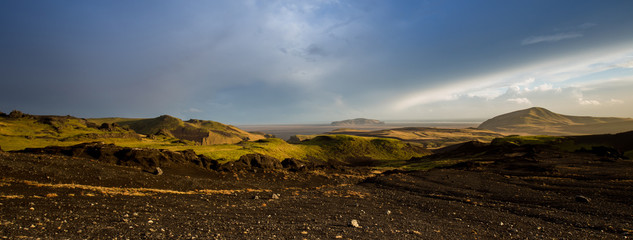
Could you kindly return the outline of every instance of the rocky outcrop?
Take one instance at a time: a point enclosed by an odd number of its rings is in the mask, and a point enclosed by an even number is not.
[[[261,154],[247,154],[242,156],[239,160],[222,164],[208,156],[198,155],[192,150],[176,151],[172,151],[161,149],[139,148],[120,147],[113,144],[107,144],[100,142],[93,142],[64,147],[56,146],[51,146],[43,148],[29,148],[15,152],[38,154],[62,155],[81,158],[93,159],[102,162],[119,165],[139,167],[146,172],[158,175],[162,174],[163,170],[161,167],[185,164],[190,164],[210,170],[234,171],[263,169],[268,170],[280,169],[297,170],[305,169],[308,165],[296,159],[286,159],[282,161],[272,157]]]
[[[281,163],[282,167],[285,168],[292,170],[300,170],[306,168],[307,166],[306,164],[299,160],[294,158],[285,158]]]
[[[236,161],[231,163],[227,163],[226,167],[227,169],[242,170],[246,170],[258,168],[263,169],[279,169],[283,168],[279,160],[275,158],[261,154],[247,154],[240,157],[240,159]]]
[[[177,151],[172,151],[159,149],[137,148],[122,147],[111,144],[106,144],[105,143],[86,143],[65,147],[53,146],[42,148],[29,148],[17,152],[40,154],[51,154],[94,159],[98,161],[125,166],[134,166],[141,167],[144,171],[155,172],[156,167],[165,166],[172,164],[176,164],[191,163],[204,168],[211,169],[217,169],[219,165],[217,161],[202,155],[196,155],[193,150]]]
[[[13,118],[15,119],[20,118],[29,117],[32,115],[25,114],[20,111],[16,110],[13,110],[8,116],[9,118]]]

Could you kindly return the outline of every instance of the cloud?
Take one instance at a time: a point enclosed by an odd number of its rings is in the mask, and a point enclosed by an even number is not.
[[[587,99],[579,98],[578,101],[580,105],[601,105],[601,103],[599,101],[595,100],[591,100]]]
[[[624,102],[623,100],[615,99],[613,99],[613,98],[609,100],[609,103],[614,104],[623,104]]]
[[[531,89],[527,87],[525,89],[526,92],[537,91],[535,92],[539,92],[554,91],[559,92],[562,90],[559,88],[554,88],[552,84],[548,83],[543,83],[543,84],[536,86]]]
[[[617,65],[617,67],[626,68],[633,68],[633,61],[627,61],[629,62],[625,62]]]
[[[551,35],[536,36],[532,36],[522,40],[521,44],[524,45],[528,45],[540,43],[545,42],[555,42],[567,39],[571,39],[581,37],[583,36],[583,34],[575,32],[569,32],[565,33],[559,33]]]
[[[532,104],[530,100],[526,98],[514,98],[510,99],[507,99],[508,102],[513,102],[519,104]]]

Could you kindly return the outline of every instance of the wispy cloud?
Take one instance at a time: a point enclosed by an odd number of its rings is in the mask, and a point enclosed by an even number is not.
[[[511,99],[507,99],[508,102],[513,102],[519,104],[531,104],[531,101],[529,99],[525,98],[513,98]]]
[[[628,66],[632,50],[628,47],[611,49],[600,49],[577,55],[558,58],[523,66],[513,69],[476,76],[471,76],[448,84],[413,92],[399,99],[392,105],[394,110],[400,111],[414,107],[439,102],[464,100],[467,96],[469,102],[474,97],[479,97],[487,101],[501,101],[509,103],[526,104],[542,104],[548,101],[564,101],[560,99],[569,99],[575,103],[579,103],[585,106],[597,105],[607,103],[606,99],[602,101],[583,98],[582,94],[576,96],[566,91],[576,90],[580,92],[600,86],[619,84],[628,87],[633,78],[622,76],[611,79],[598,78],[594,81],[586,81],[579,83],[575,79],[616,68],[622,68]],[[574,62],[573,59],[582,59]]]
[[[564,33],[559,33],[551,35],[533,36],[531,36],[527,38],[522,41],[522,45],[528,45],[540,43],[545,42],[555,42],[567,39],[571,39],[581,37],[583,36],[583,34],[575,32],[568,32]]]
[[[609,100],[609,103],[614,104],[621,104],[625,102],[623,100],[615,99],[614,99],[613,98]]]
[[[601,103],[599,101],[595,100],[591,100],[587,99],[579,98],[578,101],[580,105],[600,105]]]

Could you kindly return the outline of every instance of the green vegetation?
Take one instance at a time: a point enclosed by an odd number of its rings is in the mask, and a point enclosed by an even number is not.
[[[321,135],[308,140],[301,142],[301,145],[308,146],[317,146],[322,149],[321,154],[313,157],[324,159],[341,159],[370,158],[374,160],[406,160],[415,157],[419,157],[430,154],[430,151],[420,147],[394,139],[368,137],[364,137],[345,135]]]
[[[520,145],[524,145],[528,144],[537,145],[547,144],[548,145],[556,145],[560,144],[564,141],[565,137],[549,136],[544,135],[532,136],[524,136],[512,135],[505,137],[501,138],[497,138],[492,141],[491,144],[496,145],[509,144]]]
[[[397,139],[405,142],[419,144],[429,149],[440,148],[464,142],[473,141],[489,142],[496,138],[503,137],[503,135],[487,130],[483,130],[470,128],[458,129],[430,128],[426,127],[408,127],[404,128],[400,128],[379,130],[372,131],[349,129],[338,129],[329,133],[332,134],[342,134],[358,136],[373,137]]]
[[[5,150],[18,150],[30,147],[43,147],[52,145],[67,146],[89,141],[115,141],[120,142],[139,141],[137,134],[121,128],[116,128],[109,131],[103,131],[93,127],[88,127],[86,120],[70,117],[24,117],[20,118],[0,118],[0,146]]]
[[[126,128],[137,129],[146,133],[162,130],[168,128],[182,128],[209,129],[221,135],[231,135],[225,131],[246,133],[232,126],[210,121],[192,120],[184,122],[179,119],[167,116],[163,116],[152,119],[129,119],[113,118],[93,120],[88,120],[71,117],[45,117],[28,115],[24,117],[0,117],[0,146],[7,151],[50,146],[67,146],[81,143],[98,141],[126,147],[135,147],[165,149],[175,151],[190,149],[194,150],[197,154],[202,154],[221,161],[232,161],[238,159],[245,154],[256,153],[267,155],[281,160],[286,158],[307,159],[322,161],[338,161],[345,162],[356,159],[383,161],[405,160],[426,155],[431,152],[423,148],[397,140],[371,137],[361,137],[345,135],[321,135],[297,144],[292,144],[278,138],[261,139],[254,141],[240,141],[234,144],[221,144],[205,145],[169,134],[150,135],[146,136],[140,135]],[[100,129],[96,127],[103,123],[112,124],[106,129]],[[118,127],[111,123],[117,123],[123,127]]]
[[[249,133],[233,126],[223,124],[218,122],[193,119],[186,121],[167,115],[163,115],[156,118],[142,119],[106,118],[89,120],[98,123],[115,123],[121,126],[127,127],[139,133],[147,135],[165,135],[175,137],[179,139],[191,141],[204,145],[227,144],[232,144],[247,140],[253,141],[265,138],[262,134]]]
[[[162,115],[162,116],[155,118],[148,119],[134,120],[119,122],[115,122],[122,126],[127,126],[139,133],[148,135],[152,134],[156,134],[158,132],[162,129],[174,129],[180,127],[184,127],[184,123],[182,120],[166,115]]]

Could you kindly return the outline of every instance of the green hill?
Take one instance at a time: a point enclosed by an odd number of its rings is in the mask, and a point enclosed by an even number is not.
[[[368,137],[364,137],[345,135],[319,135],[315,137],[301,142],[300,145],[307,146],[319,146],[321,155],[314,156],[323,159],[334,159],[341,160],[347,163],[353,163],[356,161],[371,160],[407,160],[413,157],[419,157],[430,154],[431,151],[419,146],[394,139]]]
[[[141,137],[133,131],[125,128],[110,124],[102,125],[98,125],[87,120],[70,116],[40,116],[25,114],[18,111],[13,111],[8,115],[0,114],[0,144],[3,150],[19,150],[28,147],[43,147],[53,145],[66,146],[88,141],[102,141],[106,140],[119,142],[140,141]]]
[[[617,133],[633,130],[633,119],[629,118],[599,117],[564,115],[552,112],[544,108],[536,107],[517,111],[497,116],[482,123],[478,128],[483,129],[490,130],[506,134],[533,135],[575,135]]]
[[[238,160],[243,155],[257,153],[280,159],[292,158],[319,163],[363,164],[372,165],[380,164],[385,161],[405,161],[413,157],[419,157],[430,154],[430,151],[418,145],[391,139],[342,135],[316,135],[312,139],[293,144],[277,138],[266,138],[261,134],[248,133],[235,127],[212,121],[194,120],[185,121],[166,115],[155,118],[143,119],[110,118],[92,119],[84,119],[68,116],[34,116],[15,111],[8,115],[0,113],[0,148],[7,151],[20,150],[27,148],[40,148],[50,146],[67,146],[96,141],[115,144],[124,147],[166,149],[174,151],[193,150],[197,154],[202,154],[222,162]]]
[[[464,142],[478,140],[476,141],[490,142],[495,138],[502,137],[503,135],[492,131],[470,128],[454,129],[423,127],[406,127],[404,128],[398,128],[379,130],[359,130],[346,128],[344,129],[338,129],[327,133],[330,134],[342,134],[360,136],[387,138],[397,139],[405,142],[421,144],[427,148],[438,148],[450,145]]]
[[[124,119],[120,118],[100,119],[90,119],[90,121],[99,122],[105,122],[116,123],[121,126],[128,127],[139,133],[147,135],[163,135],[172,136],[179,139],[193,141],[202,145],[227,144],[232,144],[244,141],[253,141],[266,138],[263,134],[250,133],[233,126],[211,121],[193,119],[186,121],[167,115],[163,115],[156,118],[144,119]]]

